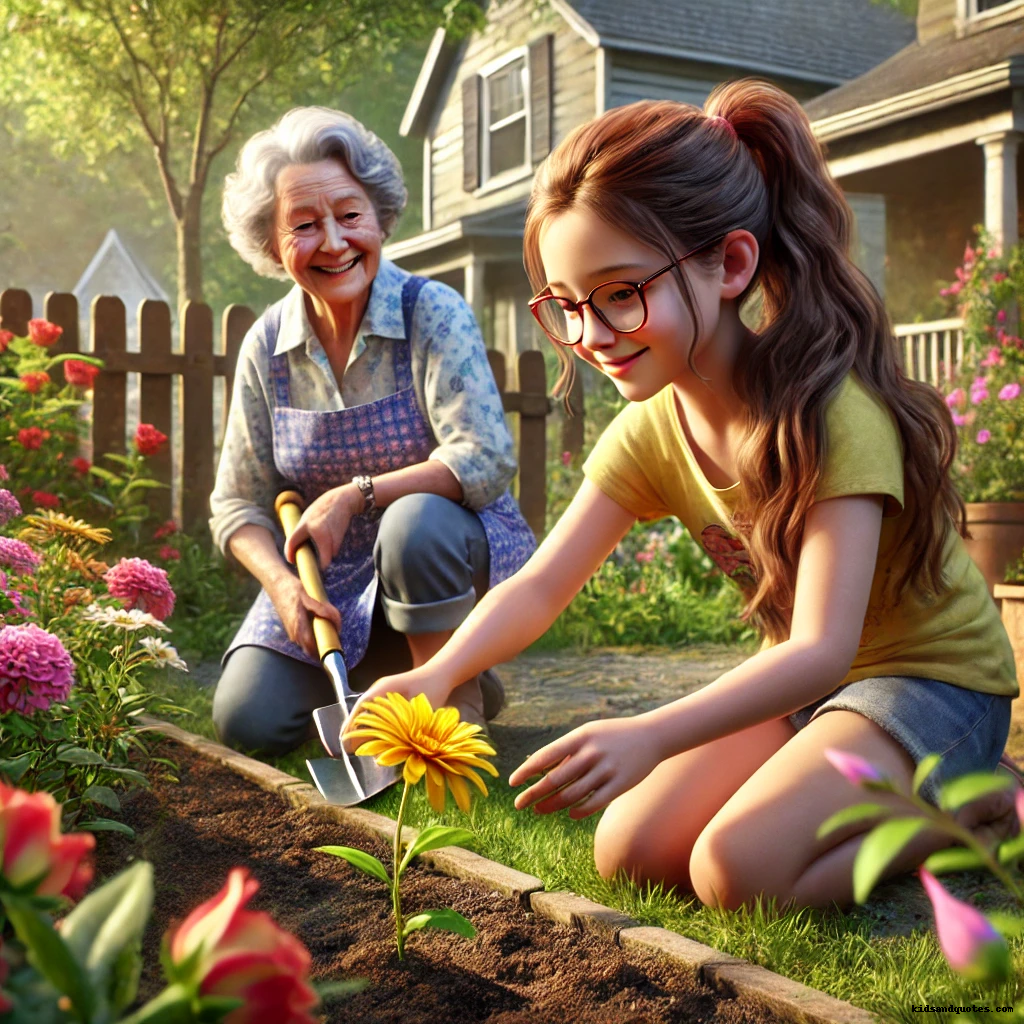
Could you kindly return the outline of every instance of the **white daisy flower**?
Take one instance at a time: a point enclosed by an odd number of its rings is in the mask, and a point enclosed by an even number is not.
[[[138,643],[148,651],[153,661],[164,666],[177,669],[188,673],[187,665],[173,646],[160,638],[152,637],[143,637]]]
[[[118,608],[100,605],[93,603],[88,606],[82,614],[83,621],[95,623],[108,628],[119,628],[129,631],[133,631],[144,628],[151,628],[170,633],[170,628],[150,613],[135,609]]]

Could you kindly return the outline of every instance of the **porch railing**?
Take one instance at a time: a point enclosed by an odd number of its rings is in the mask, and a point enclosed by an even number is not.
[[[930,322],[895,325],[894,331],[902,352],[905,372],[912,378],[930,383],[937,387],[946,386],[964,358],[963,321],[958,317]]]
[[[215,474],[215,439],[222,435],[240,345],[257,316],[245,306],[231,305],[223,313],[219,342],[215,346],[213,314],[206,304],[190,302],[183,307],[177,348],[173,342],[171,313],[166,303],[146,299],[137,308],[138,351],[128,351],[126,309],[120,297],[100,296],[92,302],[89,321],[89,345],[81,345],[78,302],[73,294],[48,293],[41,316],[65,329],[52,350],[58,353],[85,351],[104,360],[104,368],[95,381],[90,422],[92,459],[125,451],[129,374],[139,374],[139,421],[151,423],[172,440],[149,464],[155,478],[168,485],[168,489],[149,491],[148,504],[161,519],[173,515],[188,529],[205,522]],[[499,352],[487,352],[506,412],[518,414],[518,500],[524,516],[538,538],[544,532],[546,513],[546,421],[550,408],[543,355],[536,351],[522,352],[518,359],[519,391],[506,391],[505,357]],[[0,292],[0,325],[18,335],[27,335],[27,323],[33,316],[33,301],[27,290],[9,289]],[[214,403],[215,379],[223,378],[225,401]],[[180,498],[177,509],[172,504],[172,494]],[[215,409],[220,406],[219,422],[215,422]]]

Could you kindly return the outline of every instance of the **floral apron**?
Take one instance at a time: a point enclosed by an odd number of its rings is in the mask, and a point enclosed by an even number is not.
[[[410,276],[402,289],[402,308],[407,342],[396,347],[396,392],[378,400],[343,410],[311,411],[291,408],[287,353],[271,356],[270,368],[276,403],[273,415],[274,461],[280,476],[311,502],[328,490],[349,482],[356,475],[376,476],[425,461],[437,445],[430,427],[421,413],[412,384],[411,353],[412,314],[425,278]],[[341,612],[344,661],[351,670],[366,654],[378,583],[372,554],[379,523],[353,517],[341,548],[322,576],[329,600]],[[535,548],[535,538],[507,489],[497,500],[477,512],[489,543],[491,588],[519,570]],[[262,590],[222,659],[242,645],[264,646],[310,664],[319,664],[290,639],[267,593]],[[268,310],[263,338],[268,353],[273,353],[280,325],[280,304]]]

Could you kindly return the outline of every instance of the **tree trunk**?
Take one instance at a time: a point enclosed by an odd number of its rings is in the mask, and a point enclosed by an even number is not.
[[[183,213],[176,223],[178,256],[177,265],[178,314],[187,300],[203,302],[202,260],[201,253],[201,208],[202,194],[193,188],[184,204]]]

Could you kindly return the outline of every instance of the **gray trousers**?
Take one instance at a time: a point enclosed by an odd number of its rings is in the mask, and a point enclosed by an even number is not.
[[[402,497],[383,510],[373,554],[379,587],[366,656],[348,672],[351,689],[362,692],[380,677],[409,670],[413,665],[405,635],[453,630],[462,622],[489,587],[489,547],[483,527],[477,514],[442,496],[421,493]],[[250,645],[237,648],[227,659],[213,698],[213,720],[220,740],[233,747],[272,754],[285,753],[315,735],[311,714],[315,708],[336,703],[335,692],[324,670],[268,648]]]

